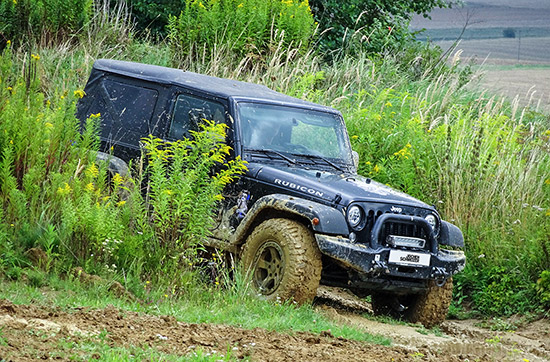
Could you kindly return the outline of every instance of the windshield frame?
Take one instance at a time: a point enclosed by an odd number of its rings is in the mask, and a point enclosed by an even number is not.
[[[255,155],[249,154],[258,148],[245,144],[243,135],[244,127],[241,117],[241,107],[247,104],[254,106],[278,107],[301,112],[322,114],[323,116],[333,118],[335,122],[335,126],[338,128],[335,133],[337,139],[340,157],[332,157],[325,155],[321,155],[298,153],[293,152],[290,150],[286,150],[271,148],[264,148],[264,150],[271,150],[283,153],[294,159],[299,163],[320,166],[328,166],[323,161],[317,162],[312,162],[311,159],[315,157],[327,158],[341,166],[349,167],[353,167],[353,160],[351,144],[344,120],[340,112],[334,109],[325,106],[311,107],[306,105],[292,104],[288,104],[280,102],[272,102],[249,99],[240,99],[235,101],[232,108],[235,120],[236,130],[235,135],[238,140],[241,156],[244,160],[246,152],[252,157]],[[280,161],[285,161],[282,157]]]

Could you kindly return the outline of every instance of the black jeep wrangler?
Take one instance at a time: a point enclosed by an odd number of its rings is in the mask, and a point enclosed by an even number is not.
[[[267,298],[293,299],[299,303],[312,300],[320,283],[348,288],[358,295],[370,295],[375,313],[387,313],[431,326],[444,320],[452,295],[452,276],[464,268],[463,237],[457,227],[441,219],[435,208],[405,194],[357,174],[357,154],[352,151],[342,116],[337,110],[284,95],[260,85],[212,77],[169,68],[112,60],[97,60],[94,65],[77,112],[79,119],[84,120],[92,114],[101,113],[102,158],[109,160],[111,171],[124,174],[127,170],[127,162],[141,155],[140,139],[150,134],[168,141],[188,137],[203,118],[228,124],[227,142],[232,148],[232,157],[240,156],[248,162],[248,172],[226,190],[226,197],[220,206],[217,223],[205,244],[236,255],[251,277],[254,287]]]

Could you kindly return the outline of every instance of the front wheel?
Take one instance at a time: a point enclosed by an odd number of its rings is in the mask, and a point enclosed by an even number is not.
[[[241,255],[241,261],[246,275],[251,278],[253,287],[262,295],[269,299],[295,300],[299,304],[309,302],[315,297],[321,274],[321,255],[311,231],[302,224],[293,220],[278,218],[266,220],[257,227],[247,239]]]
[[[437,286],[435,281],[429,281],[427,290],[423,293],[410,295],[399,296],[385,293],[373,294],[371,298],[372,307],[375,315],[387,315],[399,319],[404,319],[414,323],[422,323],[427,329],[440,324],[445,320],[452,297],[453,281],[450,277],[443,286]]]

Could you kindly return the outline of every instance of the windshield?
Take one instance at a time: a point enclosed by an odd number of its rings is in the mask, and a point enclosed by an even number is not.
[[[238,110],[243,145],[246,149],[261,150],[270,150],[289,153],[294,155],[317,156],[348,164],[352,164],[351,155],[351,150],[344,125],[340,117],[335,114],[290,107],[252,103],[239,103]]]

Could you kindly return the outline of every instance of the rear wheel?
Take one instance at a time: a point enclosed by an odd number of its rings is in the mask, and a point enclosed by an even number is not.
[[[315,297],[321,274],[321,255],[311,231],[300,223],[292,220],[279,218],[267,220],[257,226],[247,240],[242,252],[241,259],[246,275],[250,277],[254,288],[262,295],[269,299],[274,299],[278,297],[283,300],[293,300],[299,303],[309,302]]]
[[[445,320],[452,297],[453,280],[450,277],[443,286],[437,286],[434,280],[428,283],[428,288],[424,293],[407,295],[401,296],[392,294],[380,293],[372,295],[371,300],[373,311],[375,315],[388,315],[394,318],[407,320],[413,323],[422,323],[426,328],[430,328],[441,323]]]

